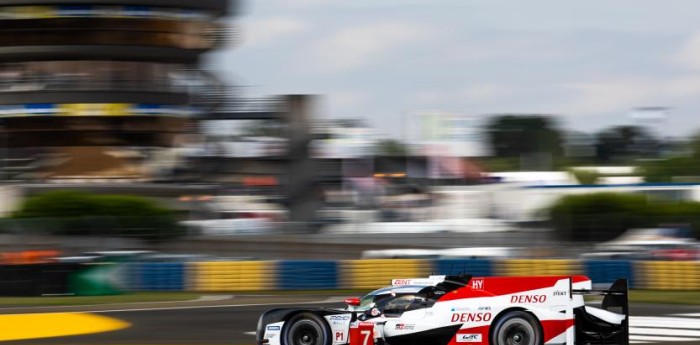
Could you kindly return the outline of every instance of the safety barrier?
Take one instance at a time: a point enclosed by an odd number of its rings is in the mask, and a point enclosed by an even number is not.
[[[583,273],[590,278],[596,284],[608,285],[620,278],[628,278],[628,286],[632,287],[636,287],[637,282],[636,281],[633,268],[633,262],[618,260],[589,260],[583,262],[584,271]]]
[[[502,260],[458,259],[423,260],[418,259],[375,259],[371,260],[302,260],[256,261],[173,263],[134,263],[129,265],[128,289],[135,290],[239,291],[292,290],[319,290],[348,289],[369,290],[385,286],[394,278],[424,277],[433,274],[456,274],[464,272],[476,276],[573,275],[579,274],[588,275],[596,285],[605,286],[620,278],[628,278],[632,288],[665,290],[700,290],[700,262],[630,261],[614,260],[524,259]]]
[[[493,276],[493,266],[491,260],[479,259],[444,259],[434,261],[435,274],[442,275],[447,275],[463,273],[467,273],[473,276]]]
[[[649,261],[647,262],[636,262],[635,268],[635,272],[638,282],[637,287],[646,289],[663,290],[700,290],[700,262],[694,261],[681,261],[669,262]]]
[[[196,291],[254,291],[275,289],[277,287],[275,262],[269,261],[235,261],[233,262],[205,262],[191,263],[188,268],[188,273],[190,276],[189,289]]]
[[[423,277],[429,275],[432,269],[432,261],[428,260],[412,259],[372,259],[368,260],[355,260],[341,261],[342,278],[340,281],[342,288],[359,289],[372,289],[387,285],[390,280],[394,278],[411,277]]]
[[[128,284],[133,284],[140,287],[139,290],[154,291],[180,291],[185,289],[186,285],[186,268],[184,263],[144,263],[140,264],[129,264],[128,266],[130,280]]]
[[[514,259],[512,260],[506,260],[496,261],[496,275],[503,276],[527,276],[550,275],[574,275],[582,273],[580,261],[568,259]]]
[[[277,263],[277,276],[278,288],[284,290],[325,289],[334,289],[338,287],[338,264],[334,261],[312,261],[301,260],[297,261],[281,261]]]

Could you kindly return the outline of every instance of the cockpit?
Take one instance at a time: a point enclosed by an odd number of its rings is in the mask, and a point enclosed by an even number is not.
[[[376,316],[379,314],[383,314],[388,317],[397,317],[407,311],[431,307],[437,299],[438,294],[435,294],[435,286],[401,286],[399,287],[389,287],[376,290],[366,295],[360,299],[359,305],[354,308],[355,311],[362,312],[370,312],[375,310],[372,316]]]

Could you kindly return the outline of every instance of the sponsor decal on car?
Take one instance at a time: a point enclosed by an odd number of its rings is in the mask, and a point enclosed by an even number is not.
[[[547,299],[547,296],[542,294],[543,295],[517,295],[511,296],[511,303],[531,304],[540,303],[545,303]]]
[[[484,288],[484,280],[482,279],[473,279],[472,282],[472,289],[477,290],[483,290]]]
[[[467,306],[465,307],[452,307],[451,310],[453,312],[467,311],[471,311],[472,309],[471,307]]]
[[[490,321],[492,318],[492,314],[489,312],[484,313],[482,312],[475,313],[453,313],[451,317],[451,322],[462,322],[460,323],[469,322],[475,322]]]
[[[346,321],[350,320],[351,316],[349,315],[331,315],[329,319],[332,321]]]
[[[396,330],[412,330],[416,327],[415,326],[414,324],[409,324],[397,323],[395,327]]]
[[[335,333],[335,342],[341,342],[345,340],[345,333],[343,331],[339,331]]]
[[[267,326],[267,330],[270,331],[279,331],[281,329],[280,326]]]
[[[482,342],[482,335],[480,334],[457,334],[456,337],[456,342],[463,343],[478,343]]]
[[[555,290],[553,293],[553,296],[568,296],[568,291]]]

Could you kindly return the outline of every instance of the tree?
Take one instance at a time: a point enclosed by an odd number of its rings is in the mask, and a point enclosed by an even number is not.
[[[376,149],[378,155],[387,156],[404,156],[408,154],[408,149],[405,144],[397,140],[391,139],[386,139],[378,142],[377,145],[377,151]]]
[[[11,217],[20,224],[34,224],[33,220],[45,220],[44,224],[51,224],[45,228],[38,229],[30,226],[25,229],[29,231],[41,231],[45,233],[57,235],[87,235],[110,236],[124,236],[151,241],[160,241],[184,235],[184,229],[178,225],[175,212],[161,206],[154,201],[144,197],[125,195],[99,195],[73,191],[53,191],[26,198],[18,209]]]
[[[645,161],[640,166],[638,170],[646,182],[660,182],[664,183],[673,182],[696,182],[700,180],[700,161],[695,157],[672,157],[664,159]]]
[[[596,158],[599,163],[624,163],[637,158],[652,158],[657,156],[659,152],[659,141],[643,127],[637,126],[618,126],[606,129],[596,134]]]
[[[676,142],[666,141],[665,146],[668,147],[665,154],[667,157],[662,159],[650,160],[643,162],[639,168],[639,173],[643,176],[646,182],[695,182],[700,181],[700,135],[696,135],[687,142]]]
[[[506,158],[517,158],[534,157],[538,155],[547,155],[550,159],[561,155],[562,151],[562,134],[551,117],[542,115],[501,115],[491,118],[486,128],[488,138],[495,157]]]

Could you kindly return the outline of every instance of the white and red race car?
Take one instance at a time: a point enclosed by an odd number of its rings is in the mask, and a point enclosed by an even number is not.
[[[621,278],[606,290],[593,290],[590,278],[583,276],[498,277],[473,277],[462,275],[407,279],[394,279],[391,286],[374,291],[361,298],[348,298],[344,309],[319,308],[297,308],[275,309],[265,312],[258,321],[257,345],[455,345],[459,344],[524,345],[560,344],[573,345],[628,345],[628,295],[627,281]],[[585,305],[583,297],[588,294],[604,295],[600,309]]]

